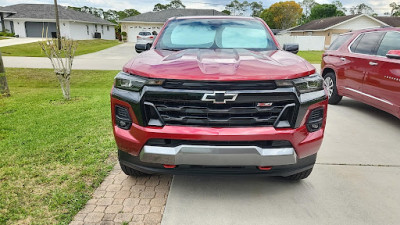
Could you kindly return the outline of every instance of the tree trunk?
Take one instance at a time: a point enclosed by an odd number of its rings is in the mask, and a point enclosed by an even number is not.
[[[6,76],[3,62],[1,52],[0,53],[0,96],[10,96],[10,93],[8,85]]]
[[[54,0],[55,9],[56,23],[56,31],[58,43],[58,48],[60,51],[62,47],[60,30],[59,14],[57,0]]]

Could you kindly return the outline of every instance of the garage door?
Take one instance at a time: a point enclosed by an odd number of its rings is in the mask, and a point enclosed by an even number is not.
[[[56,32],[56,23],[40,22],[26,22],[25,24],[27,37],[42,37],[42,32],[44,32],[45,37],[46,35],[46,31],[48,28],[48,32],[47,37],[51,38],[52,36],[52,32]]]

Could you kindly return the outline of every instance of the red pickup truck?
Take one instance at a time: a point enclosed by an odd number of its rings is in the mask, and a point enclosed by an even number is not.
[[[315,163],[316,157],[324,135],[328,101],[322,78],[311,64],[295,54],[298,50],[298,45],[284,45],[282,49],[265,22],[258,18],[234,17],[184,17],[172,18],[168,20],[149,51],[143,52],[126,64],[121,72],[117,74],[111,94],[111,103],[113,130],[118,149],[121,168],[128,175],[139,175],[157,173],[186,174],[217,174],[221,173],[242,174],[263,174],[273,176],[281,176],[296,180],[303,179],[309,176]]]

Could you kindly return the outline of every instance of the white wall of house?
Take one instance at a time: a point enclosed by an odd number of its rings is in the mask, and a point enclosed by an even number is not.
[[[332,27],[332,29],[341,29],[358,30],[362,29],[378,27],[382,26],[382,24],[366,16],[362,16],[346,22],[342,24]]]
[[[115,40],[115,26],[110,25],[92,24],[81,22],[69,22],[67,28],[68,26],[68,31],[63,32],[61,31],[62,35],[76,40],[84,40],[93,39],[94,37],[94,33],[97,32],[101,33],[101,37],[102,39],[111,40]]]
[[[13,21],[14,25],[14,30],[16,35],[19,35],[19,37],[26,37],[25,22],[25,20],[15,20]]]
[[[136,22],[122,22],[121,25],[121,31],[124,32],[124,31],[127,32],[127,40],[130,42],[136,42],[138,33],[142,31],[147,31],[151,32],[155,31],[158,33],[160,33],[162,26],[163,28],[164,23],[148,23],[142,22],[144,23]]]
[[[283,47],[283,43],[284,44],[296,43],[299,44],[299,50],[302,51],[319,51],[324,50],[325,37],[323,36],[290,36],[290,34],[285,34],[287,35],[277,35],[276,38],[281,46]]]
[[[111,40],[115,40],[115,26],[110,25],[93,24],[89,23],[80,22],[64,21],[60,20],[60,30],[61,36],[69,38],[76,40],[89,40],[94,38],[94,33],[100,31],[102,39]],[[21,37],[26,37],[25,20],[14,20],[14,26],[15,34]],[[6,29],[10,29],[10,21],[6,21],[6,25]],[[87,30],[87,26],[89,29],[89,35]],[[31,21],[34,22],[40,22],[38,21]],[[96,30],[96,25],[97,25],[97,31]],[[8,23],[9,28],[7,28]],[[54,21],[49,21],[52,22]],[[1,30],[1,25],[0,28]],[[108,30],[107,28],[108,25]]]

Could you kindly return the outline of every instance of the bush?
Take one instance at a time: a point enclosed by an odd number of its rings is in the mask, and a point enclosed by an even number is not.
[[[0,32],[0,36],[14,37],[16,35],[14,33],[2,32]]]

